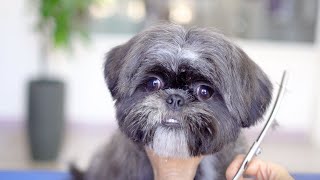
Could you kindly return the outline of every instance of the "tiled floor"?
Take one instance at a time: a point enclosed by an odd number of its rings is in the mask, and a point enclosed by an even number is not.
[[[101,146],[105,143],[115,129],[115,125],[92,126],[84,125],[78,125],[68,126],[66,135],[59,159],[55,162],[37,162],[31,161],[29,157],[26,133],[22,124],[15,124],[5,123],[0,125],[0,169],[67,169],[67,167],[70,162],[74,162],[82,168],[86,167],[92,154]],[[263,159],[279,163],[286,167],[290,172],[313,172],[320,173],[320,156],[319,154],[320,150],[312,146],[304,135],[299,133],[282,135],[281,134],[273,133],[264,141],[262,146],[263,152],[261,156]],[[252,137],[256,137],[256,133],[252,132],[247,133],[249,137],[249,141],[252,141]]]

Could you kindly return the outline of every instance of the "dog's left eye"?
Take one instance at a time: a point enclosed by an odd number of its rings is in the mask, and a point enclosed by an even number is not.
[[[199,85],[201,86],[198,86],[196,91],[197,97],[201,100],[206,100],[210,98],[212,96],[213,92],[212,88],[208,87],[210,86],[203,85]]]
[[[159,78],[155,77],[151,77],[150,80],[149,78],[146,84],[146,90],[150,92],[159,90],[163,87],[163,83]]]

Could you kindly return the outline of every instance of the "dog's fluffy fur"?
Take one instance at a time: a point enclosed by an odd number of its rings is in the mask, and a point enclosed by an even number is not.
[[[186,158],[192,156],[205,155],[198,168],[195,179],[225,179],[225,172],[226,168],[236,154],[245,152],[246,147],[241,134],[241,129],[255,124],[263,115],[271,99],[272,85],[264,73],[240,48],[220,34],[206,29],[196,28],[186,29],[178,25],[168,24],[153,27],[138,34],[126,43],[112,49],[107,55],[104,74],[109,89],[115,101],[116,113],[119,129],[107,146],[93,158],[91,165],[85,175],[85,179],[95,180],[112,179],[153,179],[152,167],[144,150],[145,145],[151,148],[161,156]],[[204,94],[209,96],[201,99],[198,89],[205,87]],[[178,126],[163,124],[169,119],[178,122]],[[172,98],[172,94],[179,99],[172,99],[179,104],[172,105],[168,98]]]

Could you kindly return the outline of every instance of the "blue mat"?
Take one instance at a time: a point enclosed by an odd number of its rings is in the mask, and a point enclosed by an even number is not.
[[[54,171],[46,171],[40,170],[38,171],[0,171],[0,180],[71,180],[71,177],[69,173],[68,172]]]
[[[41,170],[37,171],[0,171],[0,180],[71,180],[71,176],[68,172],[54,171],[44,171]],[[320,174],[293,174],[293,177],[297,180],[320,180]]]
[[[320,174],[303,174],[299,173],[301,174],[292,174],[292,176],[293,176],[295,180],[320,180]]]

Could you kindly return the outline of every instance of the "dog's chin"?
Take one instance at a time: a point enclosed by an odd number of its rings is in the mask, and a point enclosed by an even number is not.
[[[153,141],[148,145],[154,152],[160,156],[167,157],[183,158],[187,158],[191,156],[190,155],[188,148],[187,138],[185,133],[183,129],[179,127],[178,128],[176,123],[172,125],[176,127],[170,127],[166,125],[161,126],[157,127],[154,134]],[[174,123],[176,122],[171,122]]]

